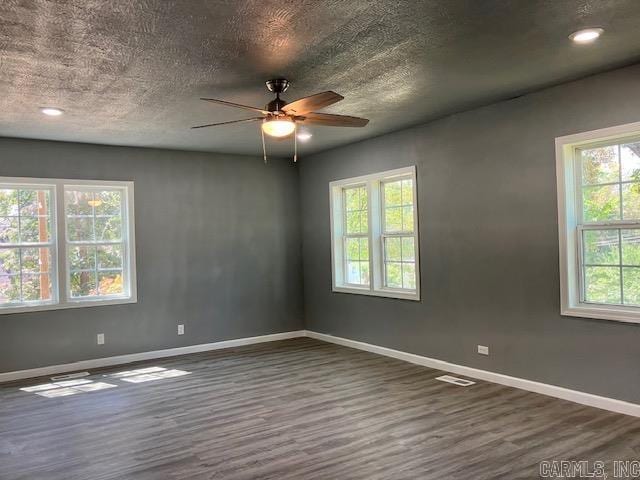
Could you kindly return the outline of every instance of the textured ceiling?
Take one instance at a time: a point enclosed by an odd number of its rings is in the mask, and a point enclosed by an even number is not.
[[[257,124],[190,130],[191,125],[250,117],[245,112],[199,101],[202,95],[263,107],[272,97],[263,85],[268,78],[284,76],[292,82],[287,101],[331,88],[346,99],[324,111],[371,118],[369,126],[360,129],[312,127],[313,138],[301,147],[303,154],[362,139],[481,104],[517,95],[549,85],[640,60],[640,0],[431,0],[427,1],[353,0],[251,0],[208,1],[204,0],[1,0],[0,9],[0,136],[8,136],[255,154],[262,153]],[[570,32],[586,26],[603,26],[606,34],[595,44],[577,47],[566,38]],[[46,104],[63,108],[67,114],[58,118],[43,117],[37,108]],[[268,151],[284,155],[292,149],[289,141],[269,141]]]

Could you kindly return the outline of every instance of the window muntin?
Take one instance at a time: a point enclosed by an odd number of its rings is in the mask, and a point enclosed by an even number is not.
[[[579,222],[577,228],[579,245],[581,302],[592,304],[640,306],[640,142],[617,142],[611,144],[576,149],[577,194]]]
[[[55,268],[55,238],[52,227],[54,203],[53,187],[49,186],[38,187],[27,185],[0,185],[0,306],[42,305],[54,302],[57,296],[55,275],[51,275]]]
[[[124,189],[95,187],[91,188],[64,187],[68,276],[69,295],[71,299],[113,297],[126,295],[127,291],[125,277],[126,273],[125,264],[127,241],[124,206],[125,193]]]
[[[333,287],[334,291],[419,300],[419,291],[417,225],[417,214],[415,200],[415,167],[409,167],[356,178],[335,181],[330,183]]]
[[[133,203],[133,183],[74,180],[0,177],[0,314],[29,311],[136,302]]]
[[[382,236],[383,246],[384,286],[388,288],[415,290],[416,286],[414,218],[413,204],[414,192],[412,178],[400,178],[381,182],[381,196],[383,204],[383,221]]]
[[[343,233],[343,246],[345,266],[344,271],[344,283],[347,285],[368,286],[370,282],[369,257],[368,193],[365,185],[345,187],[342,192],[343,198],[343,216],[344,220]]]

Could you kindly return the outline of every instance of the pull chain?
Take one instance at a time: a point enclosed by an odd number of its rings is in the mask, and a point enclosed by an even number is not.
[[[293,158],[295,164],[297,161],[297,125],[298,124],[294,123],[294,156]]]
[[[264,163],[267,164],[267,159],[265,143],[264,135],[264,131],[260,127],[262,142]]]

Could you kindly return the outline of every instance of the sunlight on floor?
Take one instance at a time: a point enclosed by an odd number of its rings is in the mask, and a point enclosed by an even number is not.
[[[38,395],[49,398],[74,395],[76,394],[101,390],[118,387],[117,385],[101,382],[95,382],[91,380],[83,379],[78,379],[76,380],[60,381],[58,382],[38,385],[30,387],[26,387],[19,389],[22,391]]]
[[[121,372],[109,375],[108,376],[112,378],[116,378],[129,383],[139,383],[177,377],[192,373],[182,370],[173,369],[169,370],[161,367],[149,367],[151,368],[146,368]]]
[[[21,391],[49,398],[60,397],[109,389],[119,387],[115,384],[85,379],[74,379],[70,380],[60,381],[21,388]],[[119,380],[125,382],[136,384],[165,379],[178,377],[190,374],[191,372],[175,369],[168,369],[161,367],[149,367],[144,368],[102,375],[114,381]]]

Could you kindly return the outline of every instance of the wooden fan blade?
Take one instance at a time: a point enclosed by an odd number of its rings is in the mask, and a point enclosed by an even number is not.
[[[197,126],[191,127],[192,129],[196,129],[215,126],[225,125],[230,124],[247,122],[251,122],[264,119],[262,118],[264,117],[256,117],[252,118],[238,120],[230,121],[216,123]]]
[[[357,117],[340,115],[328,114],[315,112],[311,112],[298,117],[295,117],[298,122],[305,124],[313,124],[326,126],[349,127],[363,127],[370,123],[368,119]]]
[[[344,97],[332,91],[327,91],[299,99],[284,106],[281,110],[287,113],[295,115],[303,115],[309,112],[326,107],[344,99]]]
[[[265,110],[259,108],[235,103],[222,100],[209,98],[200,98],[202,100],[223,105],[232,107],[239,108],[261,113],[266,115],[270,113]]]

